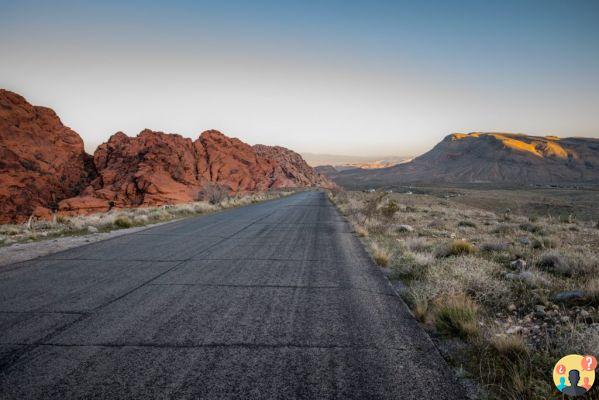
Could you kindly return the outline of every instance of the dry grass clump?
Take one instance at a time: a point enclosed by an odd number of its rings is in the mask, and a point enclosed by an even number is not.
[[[416,319],[423,323],[427,321],[430,314],[430,300],[426,293],[416,287],[412,287],[403,295],[413,313]]]
[[[440,258],[444,257],[457,256],[472,254],[476,253],[476,248],[470,243],[464,240],[455,240],[451,242],[443,245],[438,248],[436,252],[436,256]]]
[[[358,236],[363,237],[367,237],[369,234],[368,230],[363,226],[359,224],[355,223],[353,225],[354,230]]]
[[[449,336],[456,336],[465,339],[471,338],[479,334],[479,327],[477,323],[477,318],[478,308],[476,304],[466,296],[460,294],[449,297],[441,298],[435,305],[435,326],[439,333]]]
[[[510,359],[515,359],[519,357],[524,356],[528,353],[528,349],[525,340],[522,335],[516,334],[497,334],[490,339],[490,343],[492,347],[500,356],[509,358]]]
[[[382,267],[388,267],[391,257],[391,252],[389,248],[385,246],[379,244],[374,241],[371,245],[371,250],[373,258],[376,264]]]

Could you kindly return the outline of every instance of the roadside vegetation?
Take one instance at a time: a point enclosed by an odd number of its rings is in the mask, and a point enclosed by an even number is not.
[[[498,399],[544,399],[561,398],[551,381],[553,365],[563,356],[571,353],[599,355],[599,226],[597,221],[517,214],[509,210],[494,212],[425,194],[368,193],[338,191],[330,194],[331,200],[348,219],[371,253],[376,264],[381,267],[410,307],[414,315],[432,335],[445,358],[467,377],[479,382],[481,398]]]
[[[0,247],[14,244],[67,236],[90,234],[142,226],[169,221],[176,219],[210,213],[219,210],[242,206],[263,201],[279,198],[294,193],[290,190],[271,191],[234,196],[230,196],[219,188],[207,187],[197,197],[203,199],[189,203],[151,207],[145,207],[126,209],[114,209],[109,212],[69,217],[56,214],[50,221],[32,219],[22,224],[8,224],[0,225]]]

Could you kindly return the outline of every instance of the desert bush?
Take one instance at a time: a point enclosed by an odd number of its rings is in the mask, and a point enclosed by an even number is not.
[[[580,253],[575,253],[565,254],[562,252],[553,250],[545,253],[542,255],[537,264],[539,268],[557,274],[570,277],[581,276],[597,272],[598,264],[597,259],[593,259],[591,255]]]
[[[514,226],[510,224],[498,224],[492,231],[492,233],[502,235],[506,235],[510,234],[514,232]]]
[[[457,256],[471,254],[475,253],[476,249],[473,245],[468,242],[464,240],[455,240],[451,242],[443,245],[438,248],[436,252],[436,257],[442,257]]]
[[[539,235],[544,235],[546,234],[544,229],[539,225],[530,223],[523,223],[519,225],[519,226],[521,230],[525,231]]]
[[[114,220],[114,225],[119,228],[129,228],[133,226],[133,222],[127,217],[125,216],[121,216]]]
[[[531,243],[531,247],[535,249],[551,249],[557,247],[557,244],[555,240],[551,238],[547,237],[542,237],[538,238],[538,237],[533,239]]]
[[[485,242],[480,245],[480,247],[481,251],[486,252],[497,252],[506,251],[508,248],[508,244],[503,242]]]
[[[394,263],[394,271],[398,279],[411,280],[418,279],[422,279],[427,272],[427,268],[433,264],[435,260],[433,255],[425,253],[416,253],[408,251],[402,254]]]
[[[421,252],[430,251],[433,246],[431,242],[425,238],[419,237],[414,238],[409,238],[404,241],[406,248],[414,252]]]
[[[449,336],[456,336],[465,339],[478,335],[479,330],[476,319],[477,317],[478,308],[474,302],[465,295],[461,294],[438,299],[435,306],[435,326],[439,333]]]
[[[222,203],[228,196],[230,189],[227,187],[219,184],[211,183],[207,183],[198,194],[198,200],[202,201],[206,201],[214,205],[218,205]]]
[[[399,210],[398,202],[392,199],[388,201],[386,205],[381,208],[381,212],[384,217],[389,219],[393,218]]]
[[[460,227],[466,227],[475,228],[477,227],[476,223],[473,222],[469,220],[463,220],[458,223],[459,228]]]
[[[367,199],[361,212],[368,218],[373,218],[377,212],[380,205],[382,201],[386,195],[384,192],[383,194],[379,194],[371,197]]]

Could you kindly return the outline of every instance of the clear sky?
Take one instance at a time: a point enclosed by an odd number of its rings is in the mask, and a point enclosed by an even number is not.
[[[450,132],[505,131],[545,135],[599,137],[599,0],[488,1],[308,1],[78,1],[0,1],[0,86],[24,95],[31,103],[53,107],[65,123],[82,135],[89,151],[119,129],[133,136],[145,127],[195,137],[203,130],[213,128],[251,143],[280,144],[302,152],[360,155],[410,155],[425,151]]]

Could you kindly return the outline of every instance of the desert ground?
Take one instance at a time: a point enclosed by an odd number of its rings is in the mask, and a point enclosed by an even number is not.
[[[546,399],[555,397],[556,393],[548,378],[555,362],[566,353],[599,354],[599,280],[597,276],[599,264],[599,193],[595,188],[504,187],[470,186],[465,187],[396,187],[372,192],[338,191],[331,194],[331,199],[348,219],[369,250],[374,260],[383,270],[410,307],[414,315],[431,334],[447,359],[467,377],[474,379],[480,386],[482,398],[509,399]]]

